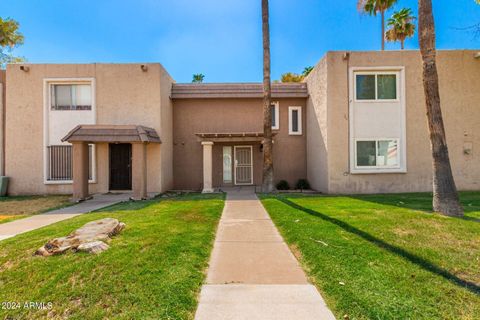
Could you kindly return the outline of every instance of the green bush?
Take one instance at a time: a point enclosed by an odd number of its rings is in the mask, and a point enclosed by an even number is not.
[[[310,189],[310,186],[308,180],[304,179],[299,179],[296,184],[296,189],[302,189],[300,190]]]
[[[290,188],[289,184],[286,180],[282,180],[277,183],[276,188],[278,190],[289,190]]]

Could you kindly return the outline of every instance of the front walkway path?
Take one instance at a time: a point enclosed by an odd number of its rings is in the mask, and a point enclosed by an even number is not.
[[[94,195],[93,199],[82,202],[75,205],[48,212],[41,214],[31,216],[26,218],[15,220],[11,222],[0,224],[0,241],[14,236],[23,233],[43,227],[63,220],[69,219],[78,215],[100,209],[122,201],[127,201],[132,194],[126,193],[124,194],[104,194]]]
[[[250,188],[241,187],[227,190],[227,198],[215,241],[206,282],[201,291],[199,305],[195,316],[195,320],[238,319],[257,319],[266,320],[299,319],[304,320],[335,319],[316,288],[309,283],[302,269],[284,241],[261,203]]]

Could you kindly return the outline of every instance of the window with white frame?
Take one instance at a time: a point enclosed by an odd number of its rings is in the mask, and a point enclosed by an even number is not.
[[[301,135],[302,133],[302,108],[299,106],[290,106],[289,109],[289,134],[292,135]]]
[[[355,163],[357,168],[400,168],[399,153],[399,146],[398,139],[375,139],[369,140],[367,139],[363,140],[356,140],[355,157]]]
[[[273,102],[271,105],[271,109],[272,125],[272,129],[277,130],[279,129],[279,103],[277,102]]]
[[[397,73],[393,72],[355,72],[355,99],[358,101],[392,100],[398,100]]]
[[[51,84],[50,88],[51,92],[51,97],[50,101],[51,105],[51,110],[92,110],[92,93],[91,84],[81,84]]]

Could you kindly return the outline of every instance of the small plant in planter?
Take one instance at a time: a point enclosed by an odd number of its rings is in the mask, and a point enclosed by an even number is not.
[[[310,189],[310,186],[308,180],[304,179],[299,179],[296,184],[295,188],[298,189],[302,190],[306,190]]]
[[[289,184],[286,180],[282,180],[277,183],[276,188],[278,190],[289,190],[290,188]]]

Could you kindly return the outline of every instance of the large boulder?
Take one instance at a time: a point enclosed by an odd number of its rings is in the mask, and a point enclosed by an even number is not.
[[[99,220],[93,221],[86,224],[69,235],[68,236],[54,239],[48,242],[34,253],[37,255],[48,256],[56,254],[60,254],[68,250],[83,251],[93,253],[99,253],[108,249],[109,247],[104,241],[108,240],[113,236],[120,232],[125,228],[125,224],[113,218],[107,218]]]

